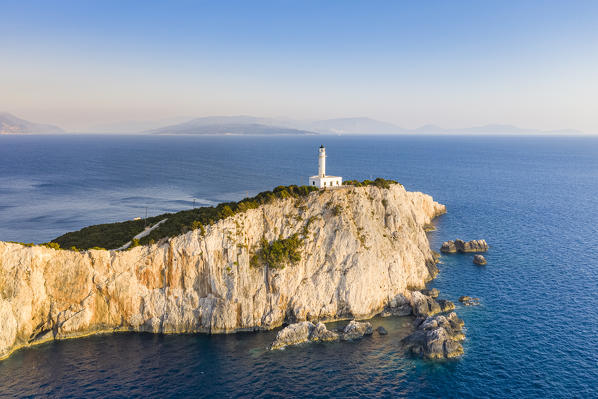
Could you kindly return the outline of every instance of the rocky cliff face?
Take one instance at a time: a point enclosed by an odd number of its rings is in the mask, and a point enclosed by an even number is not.
[[[258,329],[271,329],[285,322],[369,317],[389,308],[401,306],[410,301],[413,288],[421,288],[437,271],[423,226],[446,210],[426,194],[407,192],[399,185],[393,185],[388,189],[373,187],[353,187],[313,193],[302,199],[287,198],[228,218],[207,227],[204,235],[198,230],[149,246],[143,246],[124,251],[93,250],[78,252],[0,242],[0,358],[17,348],[45,341],[108,331],[141,331],[171,333],[194,332],[219,333]],[[302,237],[301,260],[282,269],[250,266],[250,259],[259,248],[262,237],[270,241],[296,234]]]

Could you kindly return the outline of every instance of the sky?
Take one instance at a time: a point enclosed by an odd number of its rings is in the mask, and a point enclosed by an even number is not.
[[[366,116],[411,129],[429,123],[451,128],[498,123],[538,129],[576,129],[589,133],[598,133],[598,1],[432,1],[212,1],[56,1],[0,0],[0,109],[33,122],[53,123],[71,131],[92,131],[102,126],[137,121],[169,122],[210,115],[246,115],[311,119]]]

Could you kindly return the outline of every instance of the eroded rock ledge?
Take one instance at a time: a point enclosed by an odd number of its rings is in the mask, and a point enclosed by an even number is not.
[[[443,243],[440,250],[444,253],[457,253],[486,252],[489,247],[485,240],[473,240],[466,242],[460,239],[453,240],[455,241],[450,240]]]
[[[309,320],[366,319],[386,309],[398,309],[411,301],[412,289],[422,288],[437,272],[434,255],[430,247],[423,227],[446,209],[427,195],[408,191],[395,183],[389,188],[369,187],[352,187],[313,193],[302,199],[287,198],[229,217],[209,226],[151,245],[137,247],[127,251],[92,250],[81,252],[0,242],[0,359],[16,348],[50,340],[112,331],[143,331],[159,333],[189,333],[194,332],[225,333],[244,330],[271,329],[283,324]],[[301,238],[301,259],[283,269],[250,266],[250,260],[259,248],[263,238],[269,242],[295,235]]]

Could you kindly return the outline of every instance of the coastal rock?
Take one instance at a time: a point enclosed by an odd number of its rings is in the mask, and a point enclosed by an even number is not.
[[[424,318],[416,319],[416,331],[402,340],[402,342],[412,354],[428,359],[435,359],[452,358],[457,357],[463,354],[463,348],[461,342],[466,338],[462,332],[463,321],[453,312],[447,315],[437,315]]]
[[[447,312],[455,309],[455,304],[449,300],[441,299],[436,301],[439,305],[442,313],[443,312]]]
[[[489,247],[485,240],[473,240],[466,242],[460,239],[456,239],[455,241],[447,241],[443,243],[440,249],[442,253],[456,253],[458,252],[462,253],[479,252],[486,252]]]
[[[473,263],[477,265],[482,265],[482,266],[487,264],[487,262],[483,255],[475,255],[473,259]]]
[[[412,311],[415,316],[430,316],[441,312],[442,311],[441,307],[437,301],[433,298],[429,296],[425,295],[418,291],[414,291],[411,297],[412,301],[411,303]]]
[[[342,336],[342,340],[352,340],[361,338],[364,336],[373,334],[373,328],[370,322],[359,322],[352,320],[344,329]]]
[[[309,338],[310,341],[315,341],[326,342],[335,341],[339,339],[339,335],[333,331],[329,331],[323,323],[319,322],[311,332]]]
[[[0,359],[17,348],[45,341],[112,331],[141,331],[159,333],[224,333],[275,328],[283,324],[315,320],[332,320],[353,317],[366,320],[388,308],[406,310],[419,289],[438,272],[423,226],[446,209],[426,194],[406,191],[399,183],[389,187],[351,187],[315,192],[304,198],[280,199],[221,220],[205,228],[205,233],[196,230],[146,246],[139,246],[126,251],[91,250],[82,252],[0,242]],[[295,235],[302,237],[300,260],[281,269],[250,266],[250,261],[263,237],[268,241]],[[331,206],[339,205],[340,213],[336,215],[327,211]],[[306,326],[293,335],[304,337]]]
[[[405,295],[399,294],[389,302],[385,309],[380,313],[380,317],[399,316],[407,316],[412,314],[412,309],[410,301],[406,297]]]
[[[457,248],[454,241],[450,240],[450,241],[443,242],[442,247],[441,245],[440,251],[444,253],[455,253],[457,252]]]
[[[301,322],[292,324],[279,331],[270,349],[280,349],[290,345],[294,345],[306,342],[308,341],[312,332],[316,327],[314,324],[308,321]]]
[[[375,330],[379,333],[378,334],[382,336],[383,335],[387,335],[388,333],[387,331],[384,327],[380,326]]]
[[[459,298],[459,302],[463,303],[466,306],[476,306],[480,304],[480,302],[479,298],[475,297],[466,296],[462,296],[460,297]]]
[[[433,298],[437,298],[439,296],[439,292],[437,288],[434,288],[430,289],[424,289],[420,291],[421,293],[425,295]]]

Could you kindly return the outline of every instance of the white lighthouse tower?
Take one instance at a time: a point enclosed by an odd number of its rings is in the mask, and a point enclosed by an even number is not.
[[[319,188],[336,187],[340,187],[342,184],[342,177],[336,176],[326,176],[326,152],[325,148],[322,144],[319,149],[318,170],[318,176],[311,176],[309,179],[309,186],[315,186]]]

